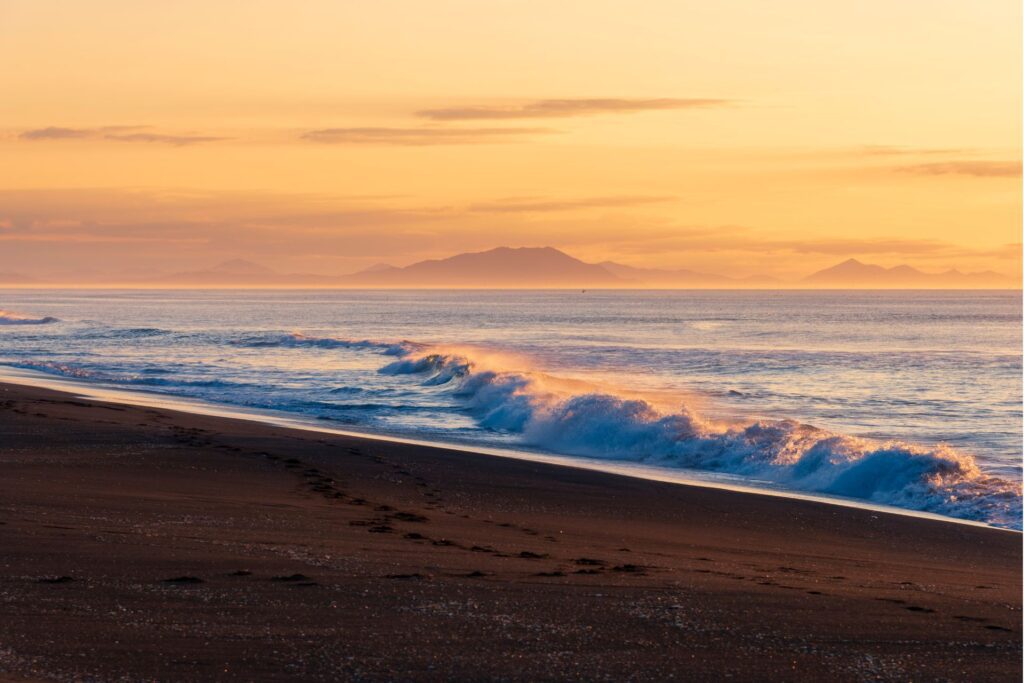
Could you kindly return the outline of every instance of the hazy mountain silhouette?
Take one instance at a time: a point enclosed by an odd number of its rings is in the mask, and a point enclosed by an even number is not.
[[[385,263],[378,263],[357,272],[357,274],[370,273],[375,272],[397,270],[398,268],[392,265]]]
[[[1019,287],[1020,283],[1009,277],[990,271],[966,273],[953,269],[940,273],[926,273],[907,265],[901,265],[889,268],[861,262],[852,258],[836,265],[814,273],[802,280],[803,284],[819,287],[846,288],[1012,288]]]
[[[610,261],[597,264],[587,263],[552,247],[522,248],[499,247],[488,251],[458,254],[447,258],[422,261],[403,267],[380,263],[350,275],[325,275],[302,273],[281,273],[261,264],[241,259],[228,260],[203,270],[145,275],[138,268],[113,275],[80,271],[64,277],[43,280],[12,272],[0,273],[0,286],[81,284],[158,287],[293,287],[412,288],[423,287],[512,288],[720,288],[724,289],[793,288],[908,288],[1020,288],[1020,281],[991,271],[968,273],[952,270],[941,273],[926,273],[907,265],[889,268],[850,259],[796,281],[783,281],[767,276],[734,277],[683,269],[640,268]]]
[[[533,248],[518,248],[501,247],[487,251],[472,253],[464,253],[443,259],[422,261],[402,268],[381,269],[358,273],[348,278],[351,283],[372,286],[484,287],[551,287],[624,286],[625,282],[599,265],[588,264],[551,247]]]
[[[7,272],[0,272],[0,285],[20,285],[31,284],[38,281],[34,278],[19,273]]]
[[[685,269],[672,270],[662,269],[641,268],[609,261],[598,264],[603,268],[622,279],[645,285],[686,286],[726,285],[733,280],[725,276],[707,274]]]
[[[704,273],[686,269],[656,269],[635,267],[610,261],[598,264],[618,277],[633,284],[647,287],[686,288],[724,288],[747,287],[774,287],[782,285],[778,279],[768,276],[752,276],[740,278]]]
[[[281,274],[266,266],[241,259],[233,259],[218,264],[206,270],[174,273],[147,280],[147,284],[159,284],[173,286],[315,286],[334,284],[337,279],[327,276],[308,274]]]
[[[211,268],[209,272],[214,272],[226,274],[251,275],[258,275],[275,274],[275,271],[268,267],[243,259],[232,259],[220,263]]]

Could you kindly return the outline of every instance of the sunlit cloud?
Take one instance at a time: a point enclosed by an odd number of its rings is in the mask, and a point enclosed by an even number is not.
[[[175,135],[144,133],[133,133],[131,134],[107,135],[106,139],[124,142],[158,143],[176,146],[183,146],[195,144],[228,140],[226,137],[191,135]]]
[[[891,145],[866,145],[858,149],[860,153],[871,156],[920,156],[943,155],[965,154],[970,152],[970,150],[951,148],[928,148],[910,147]]]
[[[488,144],[507,141],[522,137],[558,132],[547,128],[466,128],[460,129],[438,128],[415,128],[358,127],[354,128],[331,128],[308,131],[300,137],[305,140],[318,143],[333,144],[420,146],[438,145]]]
[[[962,175],[978,177],[1019,177],[1021,173],[1021,161],[992,161],[970,160],[957,160],[904,166],[897,169],[903,172],[922,175]]]
[[[51,127],[29,130],[21,133],[19,137],[24,140],[56,140],[79,139],[93,137],[97,132],[93,130],[83,129],[77,129],[62,127]]]
[[[171,134],[148,132],[139,132],[149,127],[145,126],[108,126],[93,128],[72,128],[51,126],[23,131],[18,137],[27,141],[49,141],[97,139],[125,142],[152,143],[176,146],[182,146],[227,140],[229,138],[205,135],[183,134]]]
[[[473,204],[467,207],[467,211],[485,213],[524,213],[565,211],[598,208],[628,207],[668,202],[673,201],[677,197],[665,196],[608,196],[558,200],[554,199],[534,198],[510,199],[491,202]]]
[[[512,106],[464,106],[421,110],[417,112],[418,116],[438,121],[541,118],[558,118],[607,114],[621,114],[651,111],[716,107],[731,104],[730,100],[711,98],[667,98],[645,99],[611,98],[585,98],[581,99],[545,99]]]

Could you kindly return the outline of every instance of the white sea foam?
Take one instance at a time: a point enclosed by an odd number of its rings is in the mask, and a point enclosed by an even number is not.
[[[517,434],[523,443],[559,453],[737,474],[796,490],[831,494],[1020,529],[1021,487],[1016,482],[983,473],[972,456],[945,445],[923,446],[897,441],[877,441],[834,433],[792,420],[760,420],[738,425],[719,424],[698,415],[685,404],[670,412],[656,407],[649,401],[608,392],[605,387],[581,391],[578,381],[569,385],[544,373],[500,367],[492,355],[472,349],[453,350],[422,345],[405,345],[399,359],[380,368],[383,374],[415,376],[423,386],[446,386],[483,427]]]
[[[0,325],[39,325],[60,322],[57,318],[48,316],[44,317],[35,317],[11,311],[0,309]]]
[[[835,495],[1017,528],[1021,526],[1021,486],[1012,476],[1000,477],[982,471],[972,454],[948,446],[865,439],[821,429],[793,420],[752,420],[724,423],[711,419],[701,400],[623,391],[610,384],[573,380],[537,370],[529,357],[474,346],[456,347],[395,340],[351,339],[281,332],[240,334],[233,332],[203,337],[208,343],[276,350],[288,356],[302,352],[380,354],[381,383],[356,375],[329,377],[334,384],[314,384],[297,391],[269,384],[254,395],[252,375],[211,376],[196,367],[145,367],[128,360],[97,366],[94,360],[70,357],[45,361],[30,357],[8,364],[89,381],[140,386],[167,393],[177,392],[224,401],[310,413],[318,417],[380,426],[383,430],[444,423],[444,411],[456,411],[459,430],[469,416],[478,428],[472,438],[490,442],[492,437],[560,454],[725,473],[749,478],[751,484]],[[176,337],[155,328],[131,328],[117,332],[129,337]],[[422,420],[407,415],[423,410]],[[95,332],[86,337],[96,345]]]

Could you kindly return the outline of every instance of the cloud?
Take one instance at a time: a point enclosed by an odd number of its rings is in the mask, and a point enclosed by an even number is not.
[[[470,128],[458,129],[436,128],[400,128],[362,127],[360,128],[333,128],[307,131],[300,138],[313,142],[330,144],[384,145],[418,146],[464,144],[485,144],[499,142],[518,137],[558,132],[550,129],[540,128]]]
[[[183,146],[202,143],[228,140],[229,138],[224,137],[189,135],[173,135],[149,133],[134,133],[130,134],[105,135],[105,139],[126,142],[160,143],[175,146]]]
[[[27,130],[18,135],[20,139],[30,141],[75,140],[82,139],[100,139],[124,142],[154,143],[180,146],[225,140],[229,138],[197,135],[178,135],[149,132],[132,132],[146,129],[148,126],[107,126],[92,128],[50,127]]]
[[[726,105],[730,101],[721,99],[673,98],[643,99],[601,98],[597,99],[547,99],[514,106],[476,106],[430,109],[417,112],[418,116],[435,120],[511,119],[532,118],[554,118],[649,111],[713,107]]]
[[[543,118],[558,118],[604,114],[617,114],[651,111],[716,107],[731,104],[730,100],[706,98],[666,98],[644,99],[608,98],[587,99],[545,99],[512,106],[469,106],[420,110],[416,114],[420,117],[438,121]]]
[[[960,160],[920,164],[900,167],[898,170],[902,172],[924,175],[964,175],[978,177],[1019,177],[1021,173],[1021,161],[982,161]]]
[[[21,133],[19,137],[25,140],[54,140],[77,139],[86,138],[94,136],[95,132],[87,129],[77,129],[61,127],[46,127],[44,128],[29,130]]]
[[[902,156],[935,155],[939,154],[946,155],[962,154],[969,153],[970,150],[951,148],[919,148],[888,145],[866,145],[859,148],[860,153],[870,156]]]
[[[471,212],[482,213],[520,213],[566,211],[579,209],[625,207],[673,201],[677,197],[665,196],[606,196],[564,200],[554,200],[527,198],[521,199],[512,199],[471,205],[466,209]]]

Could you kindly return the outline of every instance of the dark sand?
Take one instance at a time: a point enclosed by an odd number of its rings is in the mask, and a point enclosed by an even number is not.
[[[96,402],[37,388],[0,384],[0,679],[13,680],[443,680],[665,680],[1021,680],[1021,536],[1015,533],[765,496],[653,482],[496,457],[283,429],[253,423]]]

